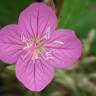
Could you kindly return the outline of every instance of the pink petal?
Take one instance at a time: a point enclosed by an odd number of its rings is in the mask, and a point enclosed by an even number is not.
[[[50,35],[52,36],[48,42],[47,42],[46,46],[48,49],[48,50],[52,56],[50,57],[54,57],[47,62],[49,62],[56,67],[63,68],[68,69],[66,68],[72,67],[72,66],[76,61],[77,60],[78,60],[81,54],[82,48],[81,49],[81,44],[80,40],[76,37],[75,33],[70,30],[64,29],[60,30],[58,30],[52,33],[54,34]]]
[[[31,91],[40,91],[44,89],[52,80],[54,76],[53,74],[54,74],[53,66],[52,68],[50,65],[48,65],[46,61],[41,59],[40,60],[36,60],[36,62],[33,62],[32,60],[32,56],[28,53],[25,52],[18,61],[16,65],[16,76],[18,79],[19,80],[20,80],[23,85]]]
[[[57,19],[54,11],[47,5],[43,3],[35,3],[31,5],[22,12],[19,18],[19,32],[23,32],[23,34],[24,34],[26,38],[32,38],[34,36],[38,36],[38,35],[42,36],[42,34],[47,34],[47,32],[50,28],[50,32],[53,32],[54,31],[56,27]]]
[[[16,63],[17,60],[22,51],[23,45],[23,43],[21,41],[20,35],[17,31],[17,25],[13,24],[12,25],[8,25],[1,29],[0,34],[0,58],[3,62],[13,64],[11,63]]]

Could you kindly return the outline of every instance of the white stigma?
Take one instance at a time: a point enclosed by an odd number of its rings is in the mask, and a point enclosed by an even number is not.
[[[21,38],[25,45],[23,48],[23,50],[24,50],[28,51],[26,55],[24,57],[25,59],[27,55],[31,55],[32,56],[32,60],[34,63],[36,59],[38,59],[43,51],[44,47],[43,45],[44,43],[43,39],[34,37],[33,38],[28,40],[28,37],[27,40],[23,33],[22,31]]]

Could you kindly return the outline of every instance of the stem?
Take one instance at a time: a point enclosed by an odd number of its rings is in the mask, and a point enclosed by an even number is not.
[[[51,6],[52,9],[55,10],[55,5],[54,0],[44,0],[42,1],[46,3],[50,6]]]
[[[49,4],[54,11],[55,9],[55,5],[54,0],[49,0]]]
[[[58,0],[58,4],[57,13],[57,17],[59,18],[61,13],[64,1],[65,0]]]

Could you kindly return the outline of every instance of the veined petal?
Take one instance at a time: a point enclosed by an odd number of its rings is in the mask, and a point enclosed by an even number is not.
[[[25,52],[18,61],[16,65],[16,76],[18,79],[19,80],[20,80],[23,85],[31,91],[40,91],[44,89],[52,80],[54,76],[54,72],[53,67],[49,66],[45,60],[44,59],[36,60],[36,62],[32,61],[32,56],[28,53]]]
[[[58,30],[52,33],[54,34],[50,35],[52,36],[48,42],[47,42],[46,46],[50,53],[52,59],[49,60],[50,63],[56,67],[64,68],[66,69],[72,67],[72,65],[76,62],[74,61],[78,60],[81,55],[82,48],[80,40],[78,39],[73,31],[65,29],[61,29],[63,30]]]
[[[17,60],[22,51],[23,45],[23,43],[21,41],[20,35],[17,31],[17,25],[13,24],[12,25],[8,25],[1,29],[0,34],[0,58],[3,62],[11,64],[16,63]]]
[[[49,31],[52,32],[55,30],[57,23],[57,19],[54,11],[47,5],[43,3],[35,3],[31,5],[22,12],[19,18],[19,30],[17,31],[22,32],[23,32],[24,36],[27,38],[32,38],[34,36],[40,36],[48,34]]]

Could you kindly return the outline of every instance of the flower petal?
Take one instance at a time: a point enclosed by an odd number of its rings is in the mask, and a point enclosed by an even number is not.
[[[47,5],[43,3],[35,3],[31,5],[22,12],[19,18],[19,31],[22,32],[23,32],[24,36],[27,38],[32,38],[34,36],[39,36],[39,35],[41,36],[43,34],[47,34],[47,31],[50,30],[50,32],[54,32],[52,31],[55,30],[57,22],[57,19],[54,11]]]
[[[52,59],[50,60],[49,60],[51,64],[55,66],[56,67],[64,68],[66,69],[70,67],[72,67],[72,66],[75,62],[80,57],[82,49],[81,47],[81,43],[79,39],[76,37],[75,33],[70,30],[64,29],[60,30],[58,30],[52,33],[54,34],[50,35],[52,36],[48,42],[47,42],[46,46],[48,50],[50,53]]]
[[[11,64],[16,63],[17,60],[19,55],[21,54],[23,46],[23,43],[21,42],[20,35],[17,31],[17,25],[13,24],[12,25],[8,25],[1,29],[0,34],[0,58],[3,62]]]
[[[16,65],[16,77],[19,78],[17,79],[21,81],[23,85],[31,91],[40,91],[44,89],[52,80],[54,76],[54,74],[53,76],[54,72],[53,67],[49,66],[46,62],[45,60],[39,59],[41,60],[32,61],[32,56],[28,53],[26,51],[24,55],[23,53],[20,59],[19,59]]]

